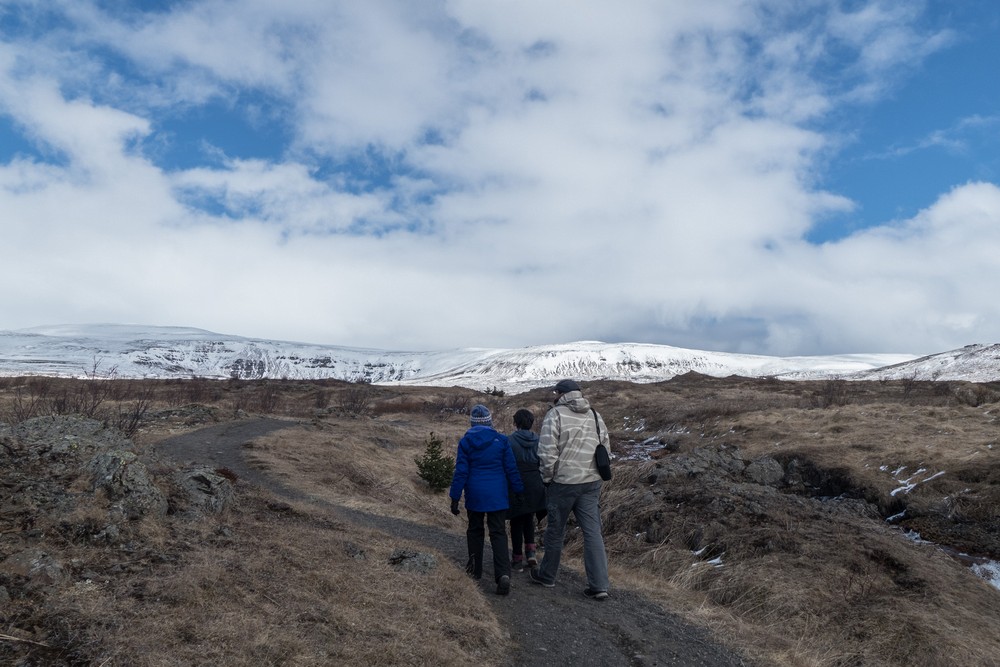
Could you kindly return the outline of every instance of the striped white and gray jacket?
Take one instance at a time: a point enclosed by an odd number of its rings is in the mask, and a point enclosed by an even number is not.
[[[580,484],[601,480],[593,458],[598,442],[595,415],[588,400],[584,398],[580,391],[573,391],[562,395],[554,407],[547,412],[542,423],[538,448],[541,474],[544,482],[554,482],[562,484]],[[610,440],[603,419],[597,413],[597,420],[600,425],[600,441],[610,450]]]

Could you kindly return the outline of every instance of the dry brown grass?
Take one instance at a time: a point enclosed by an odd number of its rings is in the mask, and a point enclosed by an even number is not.
[[[883,384],[827,388],[820,384],[774,383],[693,378],[642,389],[616,387],[603,395],[604,414],[620,425],[646,421],[643,433],[619,431],[617,441],[639,440],[659,431],[669,432],[669,451],[684,454],[698,447],[739,447],[747,459],[768,455],[785,462],[795,459],[831,478],[852,501],[833,501],[785,493],[735,480],[679,479],[651,486],[649,480],[658,470],[657,462],[619,466],[618,478],[604,492],[603,509],[615,581],[646,591],[768,665],[1000,665],[1000,623],[994,611],[1000,594],[934,545],[914,544],[871,512],[907,510],[905,523],[929,539],[997,559],[998,438],[995,402],[974,406],[955,395],[958,388],[939,385],[907,388]],[[918,479],[944,470],[941,476],[894,497],[890,493],[902,485],[891,473],[904,465],[910,473],[926,468]],[[722,554],[722,567],[707,565],[707,556]],[[703,557],[692,551],[706,547]]]
[[[651,438],[653,461],[620,462],[602,500],[613,584],[644,592],[762,664],[786,666],[1000,664],[1000,594],[934,546],[907,541],[882,518],[906,507],[904,524],[931,540],[995,558],[1000,478],[997,388],[959,383],[797,383],[689,376],[653,385],[590,383],[584,388],[611,428],[616,453]],[[266,495],[244,492],[230,514],[204,523],[146,523],[135,528],[146,555],[113,578],[73,584],[56,603],[48,631],[96,662],[111,665],[221,664],[488,664],[505,638],[478,589],[443,557],[436,572],[421,578],[403,575],[387,564],[389,551],[404,544],[392,536],[332,523],[311,503],[276,511]],[[510,415],[524,405],[540,416],[547,406],[544,390],[507,398],[459,389],[364,387],[338,383],[278,383],[278,392],[257,383],[182,383],[155,383],[155,409],[178,408],[169,418],[147,421],[137,439],[143,446],[175,431],[195,428],[206,413],[186,407],[204,405],[213,419],[227,419],[262,406],[265,413],[301,419],[304,424],[263,437],[244,449],[249,461],[287,485],[320,500],[455,531],[458,541],[462,533],[443,495],[430,493],[412,462],[433,430],[450,450],[467,427],[467,409],[477,401],[489,405],[501,430],[511,431]],[[703,447],[738,447],[747,461],[768,455],[786,465],[793,460],[823,485],[796,494],[731,478],[655,479],[669,461]],[[945,474],[894,497],[900,482],[891,472],[903,467]],[[564,554],[566,566],[580,569],[581,539],[571,529]],[[94,558],[94,570],[128,559],[107,549]],[[11,383],[0,395],[0,414],[11,414]],[[85,527],[98,518],[82,510],[68,523]],[[706,562],[721,555],[721,568]]]
[[[665,498],[652,495],[647,481],[656,464],[619,464],[617,480],[605,488],[603,507],[615,582],[648,592],[766,664],[791,665],[897,664],[934,665],[957,659],[963,664],[989,664],[1000,651],[998,625],[990,610],[998,593],[934,547],[910,543],[880,520],[811,499],[751,487],[704,490],[698,482],[676,482]],[[786,461],[794,457],[848,485],[851,494],[886,510],[894,507],[890,492],[900,484],[882,468],[957,472],[993,456],[986,445],[996,441],[996,421],[989,405],[972,407],[936,387],[903,395],[896,387],[736,381],[706,381],[694,390],[682,382],[649,387],[598,385],[587,392],[616,427],[642,419],[649,430],[683,428],[680,452],[699,446],[724,444],[740,447],[748,459],[769,455]],[[419,427],[387,437],[407,451],[393,463],[340,425],[329,424],[342,448],[353,442],[352,457],[381,459],[378,468],[395,480],[387,497],[365,499],[365,509],[395,514],[401,505],[417,507],[405,496],[420,484],[409,461],[421,445]],[[954,491],[954,485],[967,482],[948,474],[919,487],[905,498],[911,512]],[[724,540],[723,568],[709,566],[691,551],[712,537]],[[643,529],[670,513],[676,507],[668,529],[652,544],[642,537]],[[571,535],[565,553],[569,567],[580,567],[581,543]],[[542,414],[544,393],[517,397]],[[438,429],[446,442],[454,442],[466,426],[463,419],[450,431]],[[445,518],[443,502],[420,510],[427,517]],[[286,434],[275,434],[270,453],[279,452]],[[971,515],[984,507],[968,499],[963,509]],[[619,443],[633,436],[620,430],[615,433]],[[722,510],[703,511],[714,503]],[[347,496],[362,489],[356,483]]]
[[[314,425],[281,430],[257,440],[245,452],[248,461],[276,478],[316,499],[395,517],[447,526],[455,526],[445,494],[433,494],[418,476],[414,460],[423,451],[425,440],[430,434],[425,425],[393,420],[386,422],[331,418]],[[464,432],[455,418],[452,423],[438,422],[434,432],[444,440],[447,448]]]
[[[234,508],[222,516],[198,522],[148,520],[135,528],[129,543],[144,545],[131,555],[79,547],[62,553],[77,556],[78,565],[94,572],[92,578],[79,578],[48,603],[41,620],[45,627],[45,643],[59,650],[41,653],[41,664],[91,664],[148,667],[184,664],[233,665],[447,665],[486,664],[506,640],[486,602],[467,578],[437,553],[439,567],[423,575],[401,571],[389,564],[389,554],[406,542],[366,529],[331,522],[308,505],[275,503],[264,494],[245,487]],[[29,615],[28,600],[19,600]],[[87,520],[80,512],[73,521]]]
[[[143,604],[142,621],[160,625],[173,646],[164,651],[162,640],[137,631],[125,643],[136,646],[140,655],[159,654],[158,658],[138,662],[135,654],[122,664],[175,664],[179,654],[191,657],[181,663],[228,665],[265,664],[314,665],[319,664],[380,665],[467,664],[480,660],[491,645],[500,640],[498,627],[484,600],[473,593],[474,588],[454,568],[442,567],[419,577],[395,569],[387,563],[390,552],[401,545],[397,540],[353,527],[333,524],[302,509],[274,514],[260,499],[253,499],[248,510],[229,526],[232,537],[214,543],[203,536],[171,576],[148,582],[140,593],[157,604]],[[428,599],[440,604],[440,612],[429,619],[424,612]]]
[[[14,599],[0,613],[0,629],[8,629],[10,639],[0,639],[0,662],[17,650],[32,646],[32,665],[327,665],[492,665],[509,640],[477,586],[445,556],[392,535],[332,521],[317,504],[277,502],[266,493],[241,484],[236,503],[222,516],[196,520],[175,516],[129,523],[123,537],[111,546],[93,538],[108,523],[108,498],[86,494],[86,485],[69,478],[65,482],[84,499],[68,514],[32,518],[30,538],[20,539],[17,526],[7,525],[0,511],[0,560],[29,544],[40,544],[69,569],[67,581],[53,590],[21,590],[19,581],[0,579]],[[166,435],[196,429],[204,423],[239,415],[242,407],[265,402],[280,415],[311,419],[322,414],[312,425],[289,430],[290,440],[263,440],[247,449],[252,458],[274,446],[274,475],[289,486],[335,502],[362,507],[407,507],[402,516],[417,517],[443,502],[415,481],[408,489],[394,489],[395,472],[414,467],[411,453],[424,436],[424,426],[408,428],[390,420],[384,423],[334,407],[318,408],[314,389],[291,383],[276,392],[251,383],[219,383],[205,387],[197,380],[187,388],[170,383],[149,383],[157,390],[154,405],[136,440],[142,449]],[[390,552],[407,547],[436,555],[438,566],[428,573],[410,574],[388,564]],[[420,419],[436,427],[442,419],[434,408],[420,411]],[[186,403],[191,391],[204,398],[204,408]],[[450,514],[438,512],[442,525],[456,526]],[[0,393],[0,410],[11,401],[9,393]],[[446,413],[443,418],[459,423],[467,418]],[[342,441],[333,436],[334,431],[351,433]],[[170,468],[161,463],[154,466],[167,475]]]

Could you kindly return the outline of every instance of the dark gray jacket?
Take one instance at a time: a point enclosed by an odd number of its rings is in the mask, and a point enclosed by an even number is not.
[[[536,434],[528,430],[517,430],[509,435],[508,439],[525,489],[523,501],[519,503],[513,500],[508,511],[508,519],[521,515],[544,510],[546,506],[546,498],[545,489],[539,469],[539,459],[537,450],[539,440]],[[511,488],[511,498],[513,499],[513,492]]]

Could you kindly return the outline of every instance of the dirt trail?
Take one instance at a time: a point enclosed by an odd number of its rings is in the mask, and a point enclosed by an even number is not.
[[[581,595],[585,584],[580,576],[563,568],[555,589],[530,584],[525,573],[514,573],[510,596],[495,596],[490,572],[484,572],[482,590],[517,645],[502,663],[510,666],[537,663],[552,665],[629,665],[633,666],[674,665],[710,667],[746,666],[750,663],[714,641],[706,632],[689,624],[646,599],[628,591],[613,589],[610,599],[603,602],[592,601]],[[411,522],[352,510],[306,496],[247,465],[242,455],[243,444],[296,422],[262,418],[216,425],[166,439],[154,445],[159,452],[181,462],[194,462],[229,468],[244,480],[288,499],[311,501],[343,519],[430,547],[446,555],[458,567],[465,567],[465,530],[451,532]],[[488,552],[483,557],[488,569],[491,558]]]

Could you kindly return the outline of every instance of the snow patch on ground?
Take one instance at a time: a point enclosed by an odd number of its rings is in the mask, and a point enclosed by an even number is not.
[[[985,580],[996,589],[1000,590],[1000,562],[996,561],[989,561],[985,563],[972,565],[971,568],[974,573]]]
[[[920,484],[928,482],[945,474],[945,471],[939,471],[927,476],[924,475],[929,471],[925,468],[921,467],[903,479],[903,473],[907,470],[907,466],[900,466],[890,472],[890,466],[886,465],[880,465],[879,470],[890,474],[896,482],[901,485],[891,491],[890,495],[894,497],[900,494],[908,494]]]
[[[933,546],[966,564],[973,574],[983,579],[992,586],[1000,591],[1000,562],[972,557],[965,553],[961,553],[956,550],[945,547],[924,539],[917,531],[905,530],[901,532],[903,537],[917,544]],[[974,562],[970,565],[969,560],[975,560],[980,562]]]

